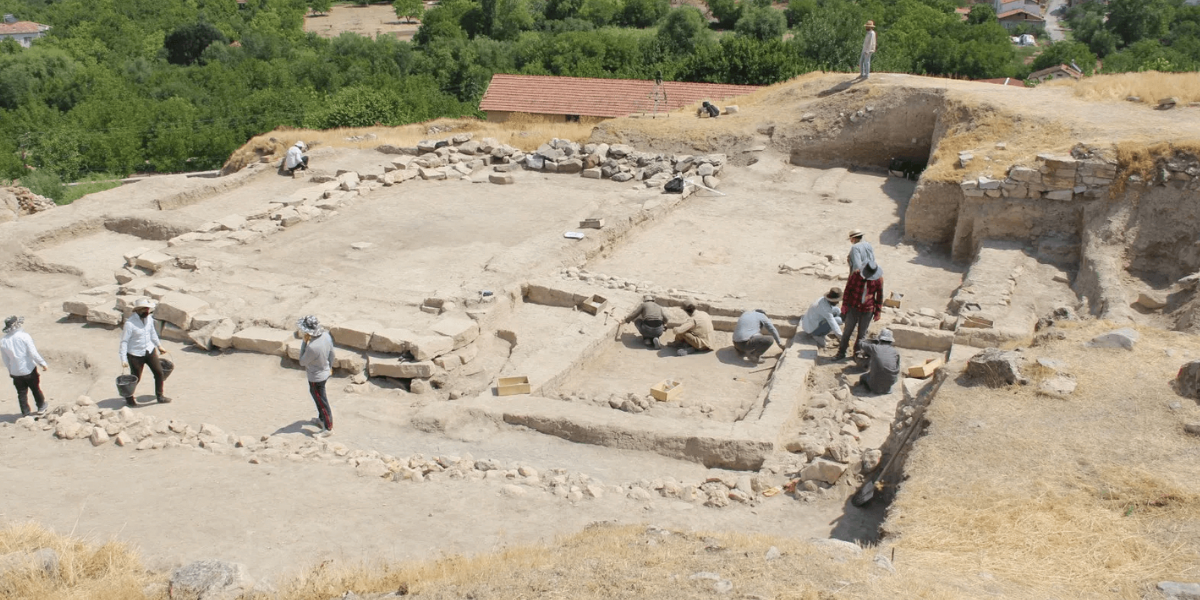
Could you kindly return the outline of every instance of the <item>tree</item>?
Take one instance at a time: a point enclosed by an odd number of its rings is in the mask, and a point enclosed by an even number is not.
[[[1107,25],[1121,40],[1127,46],[1144,39],[1161,39],[1167,35],[1175,11],[1167,0],[1110,0]]]
[[[168,62],[173,64],[186,66],[192,64],[198,60],[205,49],[212,43],[218,41],[227,43],[227,39],[221,31],[209,23],[198,22],[180,27],[175,30],[165,38],[164,45],[168,54]]]
[[[1090,75],[1094,72],[1097,59],[1096,55],[1092,53],[1086,45],[1076,42],[1061,41],[1046,46],[1033,62],[1032,67],[1035,71],[1055,66],[1061,64],[1071,65],[1073,63],[1078,66],[1085,75]]]
[[[670,9],[669,0],[625,0],[622,15],[621,24],[632,27],[648,27],[653,25],[665,16]]]
[[[327,14],[332,7],[333,0],[306,0],[309,8],[313,13],[322,14]]]
[[[1117,48],[1118,40],[1117,36],[1106,28],[1099,28],[1091,37],[1087,43],[1089,49],[1099,58],[1104,58],[1116,52]]]
[[[724,29],[733,29],[742,13],[742,6],[738,4],[735,0],[706,0],[709,11],[717,21],[717,27]]]
[[[393,7],[398,18],[404,18],[408,23],[415,19],[419,19],[423,16],[425,11],[423,0],[393,0]]]
[[[997,16],[995,10],[990,4],[975,4],[969,11],[967,22],[972,25],[976,25],[997,21]]]
[[[603,27],[609,25],[614,21],[621,11],[622,7],[620,0],[584,0],[579,12],[579,17],[592,23],[597,27]]]
[[[584,0],[546,0],[545,9],[545,15],[547,19],[560,20],[577,17],[582,6]]]
[[[759,7],[755,6],[745,10],[742,16],[738,21],[735,29],[738,34],[761,40],[780,39],[787,28],[786,18],[782,12],[769,7]]]
[[[528,0],[497,0],[491,35],[492,38],[499,40],[512,40],[517,38],[521,31],[533,29],[534,21],[529,9]]]
[[[818,9],[816,0],[789,0],[787,9],[785,11],[788,27],[796,27]]]
[[[657,36],[659,40],[672,54],[689,54],[693,52],[708,40],[708,24],[702,13],[695,6],[685,5],[671,10],[663,20],[658,29]]]

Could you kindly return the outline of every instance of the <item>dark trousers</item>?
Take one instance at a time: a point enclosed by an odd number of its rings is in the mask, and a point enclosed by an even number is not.
[[[665,323],[660,320],[636,320],[635,323],[640,335],[647,341],[651,341],[663,335],[665,331]]]
[[[164,396],[163,387],[163,381],[164,377],[159,357],[158,350],[155,350],[144,356],[127,355],[127,361],[134,376],[138,378],[140,382],[144,366],[149,366],[155,381],[155,392],[156,398],[160,398]]]
[[[856,354],[860,349],[862,342],[866,336],[873,316],[873,312],[861,312],[852,308],[846,313],[843,328],[843,333],[839,345],[837,356],[845,356],[848,348],[851,335],[857,331],[853,352]]]
[[[734,346],[736,350],[752,359],[757,360],[763,354],[770,349],[774,342],[772,337],[765,335],[757,334],[746,340],[742,341],[735,341]]]
[[[39,411],[45,408],[45,398],[40,388],[40,376],[36,367],[31,373],[23,376],[11,376],[18,395],[18,400],[22,416],[30,414],[28,402],[28,392],[32,391],[37,408]]]
[[[326,392],[326,380],[319,382],[309,382],[309,389],[317,408],[320,420],[326,430],[332,430],[332,415]]]
[[[285,169],[285,171],[289,173],[293,173],[297,170],[307,170],[308,166],[309,158],[308,156],[302,156],[301,161],[295,168],[291,169]]]

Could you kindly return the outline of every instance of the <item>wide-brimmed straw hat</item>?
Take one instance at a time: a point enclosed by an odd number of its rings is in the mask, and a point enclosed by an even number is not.
[[[23,326],[24,318],[16,316],[11,316],[5,319],[3,333],[8,334],[19,330]]]
[[[297,147],[301,150],[303,151],[307,149],[307,148],[306,144],[302,141],[298,141],[295,145]]]
[[[886,328],[881,330],[878,336],[878,340],[885,342],[894,343],[894,338],[893,334],[891,330]]]
[[[317,317],[312,315],[303,317],[297,321],[297,328],[303,333],[315,337],[321,335],[324,331]]]
[[[154,300],[144,297],[137,299],[134,303],[133,308],[135,309],[148,308],[153,310],[155,306]]]
[[[848,234],[848,239],[852,239],[856,237],[862,237],[864,234],[862,230],[857,228],[853,228],[855,229],[850,230]]]
[[[865,25],[866,28],[870,29],[874,29],[875,27],[873,20],[868,20]]]
[[[832,302],[840,302],[843,294],[842,289],[834,287],[830,289],[825,296],[825,298]]]

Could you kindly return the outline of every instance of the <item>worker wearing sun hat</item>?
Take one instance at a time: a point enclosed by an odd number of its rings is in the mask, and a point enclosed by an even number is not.
[[[307,148],[306,144],[302,141],[298,141],[288,150],[285,157],[284,168],[287,173],[292,174],[296,169],[307,170],[309,157],[302,154]]]
[[[297,327],[304,337],[300,352],[299,362],[306,370],[310,393],[317,407],[319,425],[322,429],[319,435],[326,436],[332,434],[332,415],[326,390],[326,382],[331,376],[335,362],[333,340],[328,331],[322,327],[317,317],[310,315],[298,320]]]
[[[164,383],[165,377],[160,360],[160,355],[168,352],[162,347],[155,325],[154,319],[151,315],[154,307],[153,301],[148,298],[139,298],[135,302],[132,315],[125,321],[120,346],[121,361],[123,369],[128,368],[132,374],[140,380],[145,366],[149,366],[155,381],[155,395],[158,403],[168,403],[172,400],[164,395]],[[132,395],[125,398],[127,405],[131,407],[138,406]]]
[[[900,371],[900,356],[894,346],[894,337],[891,329],[882,329],[875,340],[864,340],[861,347],[863,358],[860,364],[869,370],[859,378],[859,383],[872,392],[878,394],[887,394],[898,380]]]
[[[873,247],[869,242],[863,240],[864,233],[861,229],[855,228],[848,232],[848,238],[852,245],[848,257],[848,262],[850,269],[850,273],[859,272],[867,265],[874,267],[878,266],[876,260]]]
[[[20,409],[23,416],[31,415],[28,403],[28,394],[32,391],[38,414],[43,413],[47,409],[45,397],[40,388],[38,365],[44,371],[48,369],[47,363],[38,352],[31,336],[22,330],[24,317],[10,316],[4,322],[3,337],[0,341],[0,354],[17,390]]]
[[[867,32],[865,37],[860,60],[860,79],[869,79],[871,59],[876,50],[876,39],[875,26],[873,20],[868,20],[865,25]]]

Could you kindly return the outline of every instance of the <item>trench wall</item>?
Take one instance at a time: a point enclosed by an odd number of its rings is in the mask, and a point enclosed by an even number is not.
[[[882,97],[871,97],[865,88],[851,88],[840,93],[839,113],[829,121],[804,121],[775,127],[772,133],[772,141],[790,149],[790,163],[813,167],[852,166],[887,168],[892,159],[897,158],[923,163],[929,160],[938,120],[945,103],[941,90],[907,90]]]

